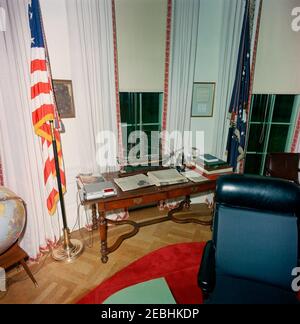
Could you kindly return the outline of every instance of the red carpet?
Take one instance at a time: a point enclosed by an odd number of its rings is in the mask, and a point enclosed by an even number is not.
[[[158,278],[164,277],[168,284],[177,303],[182,304],[198,304],[202,303],[202,296],[201,291],[197,285],[197,275],[205,243],[186,243],[173,245],[162,248],[151,253],[134,262],[105,281],[79,301],[78,304],[100,304],[106,299],[114,293],[122,289],[138,283]]]
[[[175,299],[178,304],[202,304],[202,296],[201,291],[197,285],[197,276],[202,255],[205,243],[185,243],[168,246],[155,251],[134,262],[105,281],[84,297],[77,304],[100,304],[117,291],[135,284],[153,279],[164,277],[166,280]]]

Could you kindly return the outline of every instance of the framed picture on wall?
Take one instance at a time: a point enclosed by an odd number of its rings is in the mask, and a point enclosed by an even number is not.
[[[53,84],[54,92],[56,100],[58,112],[59,112],[60,118],[75,118],[75,110],[73,96],[72,81],[70,80],[53,80]]]
[[[193,86],[192,112],[192,117],[212,117],[213,115],[215,88],[216,84],[214,83],[204,83],[196,82]]]

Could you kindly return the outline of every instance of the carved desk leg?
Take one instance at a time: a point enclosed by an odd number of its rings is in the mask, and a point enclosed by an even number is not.
[[[97,210],[97,206],[98,205],[94,204],[92,206],[92,228],[93,230],[97,230],[98,228]]]
[[[107,222],[104,211],[99,211],[99,230],[101,242],[101,259],[102,263],[107,263],[108,259],[108,255],[107,238]]]
[[[187,209],[190,209],[191,207],[191,201],[190,196],[186,196],[185,201],[184,207]]]

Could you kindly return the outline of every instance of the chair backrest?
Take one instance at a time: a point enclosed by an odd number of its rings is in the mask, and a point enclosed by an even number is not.
[[[265,177],[233,175],[220,177],[217,184],[215,220],[214,227],[214,241],[216,248],[216,273],[235,277],[255,280],[284,288],[291,289],[292,271],[297,265],[298,247],[298,231],[297,224],[300,213],[300,189],[297,185],[287,181]]]
[[[300,153],[269,153],[266,162],[265,175],[273,177],[280,178],[292,181],[299,184],[299,171]]]

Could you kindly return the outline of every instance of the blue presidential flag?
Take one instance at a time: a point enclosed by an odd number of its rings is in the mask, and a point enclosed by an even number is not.
[[[237,68],[234,86],[229,111],[231,114],[231,123],[229,131],[227,146],[228,157],[227,160],[230,165],[236,170],[240,161],[244,159],[245,153],[246,136],[247,128],[247,109],[250,87],[250,53],[251,49],[250,32],[250,17],[249,13],[250,7],[250,1],[246,0],[245,10],[241,36],[239,51]]]

